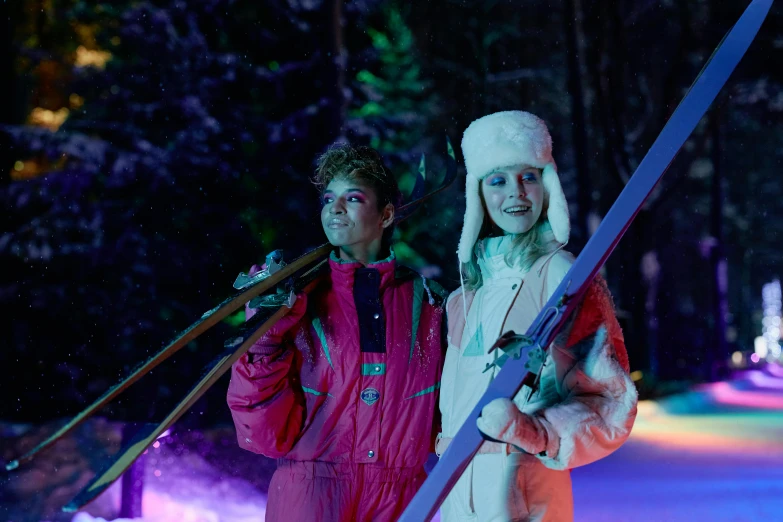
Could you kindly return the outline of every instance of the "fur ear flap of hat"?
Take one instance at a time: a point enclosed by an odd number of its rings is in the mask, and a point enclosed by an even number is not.
[[[484,210],[480,198],[479,191],[480,180],[469,175],[466,178],[466,207],[462,232],[458,248],[458,257],[461,263],[466,263],[470,261],[473,248],[479,236],[483,224]]]
[[[563,245],[567,244],[570,236],[570,221],[568,205],[557,174],[554,165],[551,164],[544,167],[542,176],[544,188],[548,196],[547,218],[549,221],[556,241]]]
[[[458,249],[458,257],[461,263],[469,262],[483,223],[484,213],[480,198],[480,181],[495,169],[524,164],[543,169],[543,183],[549,202],[547,213],[555,238],[561,245],[568,242],[570,227],[567,203],[558,178],[556,165],[552,156],[552,140],[545,123],[535,115],[522,111],[504,111],[485,116],[472,122],[464,132],[461,144],[467,172],[466,183],[466,209],[462,233]]]

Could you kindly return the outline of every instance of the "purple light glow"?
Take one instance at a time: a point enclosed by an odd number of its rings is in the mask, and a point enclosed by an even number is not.
[[[681,395],[667,397],[656,402],[642,401],[631,438],[619,451],[596,463],[573,470],[576,522],[612,522],[622,520],[689,522],[696,520],[727,522],[734,520],[774,520],[783,509],[783,436],[783,372],[778,365],[769,365],[768,371],[754,370],[737,373],[734,381],[703,385]],[[180,454],[174,450],[175,445],[162,441],[147,465],[142,518],[137,522],[261,522],[265,517],[266,497],[263,488],[233,471],[231,466],[221,468],[194,452]],[[75,516],[72,522],[104,522],[88,510]],[[224,458],[232,462],[247,457],[238,448],[225,453]],[[113,486],[107,493],[115,496],[109,503],[118,506],[118,488]],[[263,473],[271,475],[272,466]]]
[[[762,389],[779,390],[783,390],[783,379],[779,377],[775,377],[768,375],[761,371],[756,370],[754,371],[750,371],[745,374],[745,378],[755,385],[757,387]]]
[[[771,363],[765,366],[765,370],[772,375],[776,377],[783,378],[783,367],[777,364]]]
[[[738,390],[726,382],[720,382],[697,387],[698,390],[703,391],[709,394],[715,403],[728,406],[737,406],[758,409],[783,410],[783,395],[775,395],[759,391],[750,391]]]

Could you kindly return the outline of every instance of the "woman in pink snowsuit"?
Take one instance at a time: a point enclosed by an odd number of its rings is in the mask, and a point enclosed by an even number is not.
[[[388,243],[394,220],[394,202],[398,193],[396,183],[373,149],[343,146],[330,149],[319,161],[316,182],[322,187],[322,224],[328,239],[336,248],[318,286],[308,295],[299,295],[290,312],[235,363],[227,396],[241,448],[278,459],[278,468],[270,483],[266,521],[392,521],[398,518],[425,478],[424,465],[433,447],[433,435],[443,357],[441,330],[444,318],[441,287],[398,265]]]
[[[551,138],[543,120],[521,110],[490,114],[473,122],[464,133],[462,148],[467,171],[465,219],[458,254],[465,280],[464,288],[450,295],[448,302],[448,349],[443,372],[440,404],[443,430],[438,440],[437,453],[442,454],[494,377],[498,367],[484,371],[499,355],[488,351],[498,337],[511,330],[524,335],[568,271],[575,258],[563,250],[570,232],[568,210],[551,152]],[[572,521],[573,505],[569,469],[601,459],[622,445],[630,433],[636,413],[637,392],[628,374],[628,358],[607,287],[599,276],[547,352],[535,394],[526,386],[512,399],[496,399],[485,406],[477,423],[479,430],[496,442],[485,442],[440,509],[443,522]]]

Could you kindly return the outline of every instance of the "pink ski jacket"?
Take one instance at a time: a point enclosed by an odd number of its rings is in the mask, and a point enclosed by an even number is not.
[[[357,483],[359,473],[381,483],[408,481],[407,493],[389,492],[393,512],[399,514],[425,476],[423,466],[433,448],[439,422],[436,416],[445,345],[443,300],[443,289],[410,270],[396,266],[394,256],[364,268],[359,262],[340,262],[333,253],[318,286],[307,297],[307,311],[301,320],[282,337],[266,335],[234,364],[227,398],[237,431],[239,445],[250,451],[281,459],[278,472],[285,468],[295,477],[340,477]],[[312,501],[337,514],[319,513],[318,520],[362,519],[350,501],[341,506],[344,491],[333,491],[328,498]],[[375,498],[373,514],[365,519],[385,519]],[[291,502],[302,502],[302,498],[290,491]],[[287,511],[285,520],[299,519],[297,514]],[[270,489],[270,506],[274,492]]]

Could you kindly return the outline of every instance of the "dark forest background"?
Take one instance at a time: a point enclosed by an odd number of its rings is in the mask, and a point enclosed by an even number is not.
[[[230,292],[234,277],[274,249],[284,249],[289,260],[323,241],[316,190],[310,182],[315,157],[339,139],[378,148],[396,173],[404,194],[411,190],[421,154],[427,155],[428,185],[435,187],[443,170],[445,136],[452,138],[458,157],[462,130],[475,118],[498,110],[525,109],[544,117],[554,137],[556,158],[573,217],[571,251],[577,254],[614,201],[710,55],[747,3],[694,0],[427,1],[329,0],[97,2],[8,0],[0,4],[0,279],[2,420],[37,424],[73,415]],[[761,330],[761,287],[782,273],[783,183],[781,179],[783,124],[783,9],[777,2],[753,45],[604,268],[626,335],[634,376],[644,396],[659,395],[686,383],[718,379],[724,375],[736,350],[748,357]],[[463,169],[459,180],[398,229],[396,250],[400,259],[453,289],[458,285],[455,253],[463,210]],[[147,377],[105,414],[131,421],[156,417],[191,384],[241,318],[236,315]],[[229,419],[221,383],[181,421],[191,425],[223,423]]]

